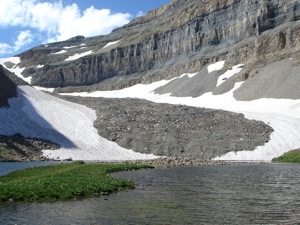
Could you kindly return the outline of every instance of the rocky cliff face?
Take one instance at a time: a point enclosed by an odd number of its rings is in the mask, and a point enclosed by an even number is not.
[[[17,97],[17,85],[24,85],[28,84],[21,79],[17,77],[13,74],[0,65],[0,107],[7,107],[9,106],[8,99],[13,97]]]
[[[133,85],[137,83],[148,83],[162,79],[175,77],[184,72],[193,72],[198,71],[208,63],[220,60],[226,60],[227,67],[240,63],[246,64],[244,72],[239,79],[245,79],[256,74],[257,68],[264,64],[288,57],[300,57],[300,2],[293,0],[263,0],[259,1],[251,0],[174,0],[168,4],[141,17],[136,19],[124,26],[115,30],[110,35],[91,38],[77,37],[64,42],[50,44],[35,48],[20,55],[23,65],[27,68],[24,72],[23,76],[33,76],[32,84],[47,87],[59,87],[66,91],[68,86],[89,86],[84,88],[90,90],[100,90],[117,89]]]

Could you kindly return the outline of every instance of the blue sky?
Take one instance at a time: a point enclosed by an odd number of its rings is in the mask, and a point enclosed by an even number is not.
[[[46,43],[65,40],[77,35],[83,35],[87,37],[110,33],[112,29],[123,25],[127,23],[131,20],[171,1],[172,0],[4,0],[0,0],[0,58],[9,57],[41,44]]]

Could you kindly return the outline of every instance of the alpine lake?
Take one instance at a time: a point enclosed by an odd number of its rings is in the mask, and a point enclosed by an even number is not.
[[[0,203],[0,224],[7,225],[82,225],[97,224],[101,225],[144,224],[163,225],[210,224],[297,224],[300,220],[300,164],[273,164],[260,164],[216,166],[181,167],[119,172],[111,175],[118,178],[124,178],[134,181],[136,189],[125,191],[99,197],[79,200],[60,201],[44,203]],[[50,164],[52,162],[26,162],[22,163],[0,163],[0,175],[4,175],[12,171],[34,166]]]

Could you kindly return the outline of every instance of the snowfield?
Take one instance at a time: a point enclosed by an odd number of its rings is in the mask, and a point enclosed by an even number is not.
[[[61,51],[54,53],[52,53],[50,54],[55,55],[67,53],[67,51],[65,50],[61,50]]]
[[[30,84],[31,84],[32,77],[30,76],[25,78],[22,74],[22,73],[25,69],[25,67],[21,68],[17,65],[21,62],[19,57],[11,57],[9,58],[4,58],[0,59],[0,64],[5,68],[11,72],[16,74],[16,75]],[[6,63],[11,63],[15,65],[11,68],[8,68],[5,64]]]
[[[217,87],[221,85],[224,81],[228,79],[234,75],[238,73],[242,70],[243,64],[238,64],[240,65],[233,66],[232,69],[231,69],[227,71],[218,78]]]
[[[121,41],[122,40],[118,40],[116,41],[107,43],[102,49],[109,47],[109,46],[114,45]]]
[[[221,61],[208,65],[207,69],[208,71],[208,73],[210,73],[214,71],[217,71],[223,68],[225,63],[225,61]]]
[[[66,59],[63,61],[71,61],[76,60],[85,56],[92,54],[94,52],[92,50],[85,52],[81,53],[77,53],[71,56],[70,56]]]
[[[244,114],[246,118],[256,120],[262,121],[271,126],[274,130],[271,136],[271,140],[263,146],[259,146],[253,151],[246,150],[239,152],[230,152],[225,155],[217,157],[214,159],[229,160],[249,160],[270,161],[272,158],[277,157],[290,150],[295,149],[300,147],[300,137],[299,133],[300,121],[300,100],[280,99],[262,99],[250,101],[236,101],[232,93],[240,87],[242,83],[236,83],[234,88],[231,91],[221,95],[215,95],[208,93],[196,98],[188,97],[174,97],[169,94],[160,95],[154,94],[154,90],[170,82],[176,78],[167,81],[163,80],[147,85],[138,84],[132,87],[116,91],[99,91],[91,93],[69,93],[65,95],[88,97],[125,98],[140,98],[149,100],[154,102],[161,103],[179,104],[191,106],[225,110]],[[221,79],[228,78],[239,72],[242,65],[238,65],[221,75]],[[224,60],[208,66],[208,73],[222,69],[224,65]]]
[[[53,141],[61,145],[60,150],[43,150],[44,155],[52,159],[58,159],[62,160],[70,158],[74,160],[90,160],[113,161],[123,160],[146,159],[156,158],[157,156],[138,153],[122,148],[115,143],[107,140],[99,136],[96,129],[93,125],[96,115],[95,111],[86,107],[59,99],[37,90],[29,86],[22,86],[18,88],[18,97],[9,99],[10,108],[0,108],[0,123],[1,121],[0,133],[4,135],[10,135],[19,133],[26,137],[37,137]]]
[[[53,151],[51,150],[44,150],[44,155],[53,159],[94,160],[109,161],[116,160],[145,159],[156,158],[157,156],[138,153],[122,148],[116,144],[105,139],[99,136],[93,123],[96,118],[96,114],[93,110],[86,107],[55,98],[40,91],[53,91],[53,89],[48,89],[36,87],[23,86],[19,88],[19,97],[10,99],[11,108],[0,108],[0,134],[9,135],[20,133],[24,136],[29,137],[38,137],[51,140],[61,145],[61,149]],[[100,91],[89,93],[85,92],[81,93],[69,93],[63,95],[69,95],[87,97],[126,98],[139,98],[148,100],[159,103],[181,104],[191,106],[225,110],[244,114],[246,118],[256,120],[262,121],[271,126],[275,130],[271,135],[271,140],[263,146],[259,146],[253,151],[248,150],[237,152],[230,152],[226,154],[215,158],[225,160],[249,160],[270,161],[272,158],[277,157],[290,150],[295,149],[300,147],[300,137],[299,133],[300,121],[300,100],[282,99],[261,99],[250,101],[237,101],[233,96],[234,91],[240,88],[244,83],[236,83],[232,90],[222,95],[214,95],[210,92],[196,98],[188,97],[175,97],[168,94],[160,95],[155,93],[156,89],[165,85],[177,78],[169,80],[164,80],[145,85],[140,84],[120,90],[114,91]],[[0,64],[7,62],[15,64],[12,68],[8,68],[9,70],[25,80],[30,82],[30,78],[24,78],[21,73],[25,69],[17,67],[20,60],[18,57],[4,59],[0,59]],[[233,67],[220,76],[217,83],[218,86],[242,70],[242,64]],[[208,77],[214,71],[221,70],[226,62],[222,61],[207,66]],[[180,76],[190,78],[197,76],[197,73],[190,74],[186,73]],[[72,60],[83,56],[81,53],[73,56]],[[91,51],[84,53],[91,54]]]

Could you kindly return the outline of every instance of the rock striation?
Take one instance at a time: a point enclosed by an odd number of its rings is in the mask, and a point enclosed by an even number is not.
[[[295,0],[263,0],[259,1],[251,0],[175,0],[132,21],[128,24],[115,30],[109,35],[90,38],[79,36],[64,42],[54,43],[37,47],[21,54],[22,65],[26,67],[23,76],[32,76],[32,85],[58,88],[57,91],[100,90],[107,90],[124,88],[139,83],[148,83],[159,80],[172,78],[186,72],[197,72],[207,64],[220,60],[226,60],[226,67],[241,63],[246,65],[244,73],[238,78],[242,80],[250,78],[256,74],[257,69],[267,63],[288,57],[295,57],[300,55],[300,2]],[[92,53],[75,60],[65,61],[71,56],[88,52]],[[107,43],[116,43],[107,47]],[[41,68],[37,65],[45,65]]]

